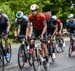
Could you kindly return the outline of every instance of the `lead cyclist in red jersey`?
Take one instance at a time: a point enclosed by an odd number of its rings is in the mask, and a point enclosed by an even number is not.
[[[30,9],[32,13],[32,15],[31,13],[28,17],[28,23],[26,33],[26,38],[27,38],[29,30],[31,25],[29,24],[33,23],[33,32],[36,38],[40,36],[42,40],[43,38],[44,40],[46,33],[47,27],[45,15],[43,13],[39,13],[38,8],[39,10],[39,6],[36,4],[32,4],[34,5],[31,5]],[[44,49],[45,55],[46,60],[48,61],[48,51],[46,42],[45,41],[42,45],[44,46],[42,48]],[[32,40],[31,43],[33,44]],[[32,35],[32,34],[31,33],[31,35]]]

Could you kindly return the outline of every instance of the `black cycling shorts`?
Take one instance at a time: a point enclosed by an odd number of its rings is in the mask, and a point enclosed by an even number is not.
[[[41,35],[42,31],[43,30],[34,29],[33,32],[33,36],[35,36],[35,38],[39,37]],[[46,39],[46,34],[47,36],[46,32],[44,35],[44,39]]]
[[[1,33],[6,34],[7,34],[7,25],[0,25],[0,34],[3,34]]]

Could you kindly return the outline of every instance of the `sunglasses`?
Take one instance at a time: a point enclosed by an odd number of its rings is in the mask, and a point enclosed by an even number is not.
[[[32,12],[34,12],[38,10],[36,9],[37,10],[32,10]]]

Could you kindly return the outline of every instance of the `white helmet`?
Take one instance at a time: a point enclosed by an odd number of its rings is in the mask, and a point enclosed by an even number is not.
[[[18,18],[22,18],[24,14],[23,13],[22,11],[18,11],[16,14],[17,19]]]
[[[73,14],[69,14],[68,17],[69,18],[73,18],[75,16]]]
[[[40,9],[38,8],[40,7],[36,4],[32,4],[30,7],[30,9],[31,11],[36,10]]]
[[[56,20],[57,19],[56,15],[53,15],[52,18]]]

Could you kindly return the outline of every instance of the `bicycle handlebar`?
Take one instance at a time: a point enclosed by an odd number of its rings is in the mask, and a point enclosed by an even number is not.
[[[25,38],[25,35],[20,35],[16,36],[16,38],[22,39]]]
[[[3,38],[5,35],[6,34],[0,34],[0,38]]]

